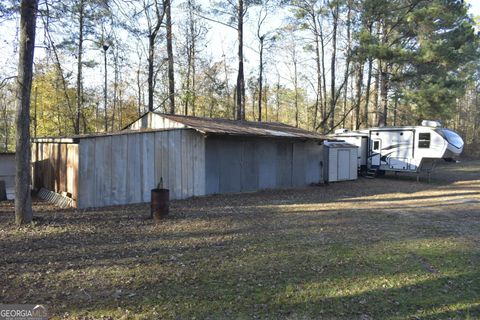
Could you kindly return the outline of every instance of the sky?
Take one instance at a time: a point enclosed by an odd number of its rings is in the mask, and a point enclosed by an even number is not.
[[[475,16],[480,16],[480,1],[478,0],[467,0],[466,2],[471,5],[470,12]]]
[[[205,22],[210,26],[205,47],[203,53],[209,55],[213,61],[218,61],[223,59],[224,53],[228,63],[232,68],[236,68],[236,34],[235,30],[221,25],[217,23]],[[13,48],[16,31],[17,21],[3,22],[0,21],[0,78],[8,76],[15,75],[17,58]],[[245,60],[246,79],[255,70],[258,63],[258,59],[256,33],[255,27],[256,23],[256,12],[251,9],[245,28]],[[279,26],[282,21],[281,14],[276,13],[268,16],[265,30],[272,29]],[[88,82],[101,84],[103,80],[103,71],[101,66],[98,66],[96,72],[92,72],[90,76],[86,75]],[[470,6],[470,14],[474,16],[480,16],[480,0],[465,0]],[[42,56],[42,51],[39,47],[36,52],[36,58]],[[204,7],[208,6],[209,0],[200,0]],[[42,33],[40,29],[36,34],[42,38]],[[268,67],[272,68],[277,66],[269,65]],[[278,52],[274,52],[274,56],[279,54]],[[98,54],[94,52],[91,54]]]

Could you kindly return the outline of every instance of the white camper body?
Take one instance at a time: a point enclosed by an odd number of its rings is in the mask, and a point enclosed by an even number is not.
[[[335,132],[334,137],[359,147],[358,165],[359,169],[366,170],[407,172],[418,172],[422,170],[430,170],[433,166],[436,160],[442,159],[447,160],[451,160],[457,158],[463,150],[463,139],[455,132],[441,127],[438,122],[428,121],[424,121],[421,126],[389,127],[370,128],[356,131],[338,130]]]

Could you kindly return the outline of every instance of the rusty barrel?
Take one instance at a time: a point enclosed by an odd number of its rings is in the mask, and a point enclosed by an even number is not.
[[[169,189],[157,189],[151,189],[151,217],[155,220],[160,220],[168,216],[169,210]]]

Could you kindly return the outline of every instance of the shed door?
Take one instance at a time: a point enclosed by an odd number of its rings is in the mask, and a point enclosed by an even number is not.
[[[347,180],[349,179],[350,171],[350,151],[348,150],[338,150],[338,154],[337,179],[340,180]]]

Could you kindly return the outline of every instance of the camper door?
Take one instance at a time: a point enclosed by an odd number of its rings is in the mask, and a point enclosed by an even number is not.
[[[381,147],[381,139],[376,138],[372,138],[371,151],[371,166],[380,166],[381,160],[381,153],[380,155]]]

